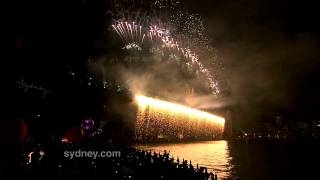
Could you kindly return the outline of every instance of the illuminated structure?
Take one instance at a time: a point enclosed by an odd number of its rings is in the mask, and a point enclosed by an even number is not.
[[[135,97],[138,107],[136,123],[136,136],[138,140],[143,141],[150,141],[162,139],[165,140],[203,140],[220,139],[223,135],[225,119],[224,118],[213,115],[209,113],[177,104],[139,95]]]

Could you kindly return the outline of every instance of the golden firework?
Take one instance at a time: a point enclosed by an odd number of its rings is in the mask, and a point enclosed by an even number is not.
[[[170,139],[174,138],[183,139],[187,138],[196,139],[206,139],[217,138],[221,137],[223,133],[225,120],[221,117],[202,111],[182,105],[140,95],[138,95],[135,97],[138,107],[136,127],[136,135],[141,138],[145,137],[150,138],[155,138],[164,137]]]

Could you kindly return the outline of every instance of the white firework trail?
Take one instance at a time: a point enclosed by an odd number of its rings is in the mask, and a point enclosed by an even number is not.
[[[208,78],[209,84],[210,89],[212,90],[214,94],[219,94],[220,92],[217,81],[215,81],[209,70],[206,68],[204,66],[199,60],[199,56],[188,48],[181,47],[178,42],[174,40],[175,39],[170,36],[170,31],[165,29],[160,28],[156,26],[150,26],[149,33],[150,38],[152,41],[152,37],[156,36],[156,37],[160,38],[164,46],[168,48],[173,48],[182,53],[186,59],[191,60],[192,64],[197,66],[200,71],[201,72]]]
[[[126,45],[135,44],[141,47],[143,43],[146,35],[150,41],[155,43],[159,41],[162,45],[163,48],[171,49],[176,51],[180,53],[194,66],[203,74],[207,77],[209,86],[211,91],[215,94],[219,94],[220,92],[219,87],[217,82],[211,74],[211,72],[199,61],[199,56],[188,47],[184,47],[177,41],[172,37],[169,30],[155,25],[150,26],[146,32],[143,31],[144,28],[140,25],[138,25],[134,22],[128,23],[130,22],[121,22],[123,21],[115,23],[117,24],[112,25],[113,28],[120,37]]]
[[[112,25],[112,26],[115,31],[119,36],[126,44],[133,43],[141,44],[143,43],[145,34],[143,33],[141,25],[138,25],[134,22],[128,22],[124,21],[126,22],[118,22]]]

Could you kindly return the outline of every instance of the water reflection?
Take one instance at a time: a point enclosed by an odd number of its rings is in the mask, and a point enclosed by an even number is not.
[[[320,150],[319,141],[282,141],[265,140],[261,141],[248,142],[238,141],[213,141],[190,143],[162,144],[138,146],[137,147],[163,153],[164,150],[169,150],[172,155],[176,158],[191,160],[193,165],[205,166],[209,169],[217,173],[219,179],[269,180],[298,179],[318,179],[320,178],[318,165],[320,161]]]
[[[227,141],[207,141],[205,142],[182,143],[172,144],[167,144],[147,145],[143,145],[137,146],[138,148],[155,151],[156,152],[162,152],[165,150],[170,151],[170,153],[175,158],[179,157],[180,161],[183,158],[188,161],[191,160],[193,165],[199,164],[199,166],[206,166],[209,171],[213,171],[217,173],[219,179],[227,179],[231,177],[232,166],[230,162],[231,162],[231,157],[229,153],[229,147]]]

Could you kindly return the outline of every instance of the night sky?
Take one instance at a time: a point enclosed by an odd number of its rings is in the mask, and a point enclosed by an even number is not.
[[[319,99],[319,88],[318,84],[319,74],[319,22],[317,19],[319,12],[315,3],[302,1],[254,1],[245,0],[235,2],[229,1],[211,2],[213,9],[207,11],[213,42],[220,51],[222,60],[226,68],[226,75],[234,97],[241,106],[240,117],[245,123],[247,118],[250,125],[251,122],[268,121],[272,115],[279,113],[284,116],[286,120],[306,121],[318,119]]]
[[[319,72],[319,32],[320,25],[318,19],[319,12],[315,3],[303,1],[276,1],[264,0],[260,1],[246,0],[233,1],[211,0],[205,0],[200,3],[195,1],[184,2],[184,8],[191,12],[198,12],[204,17],[213,46],[217,49],[222,62],[225,68],[224,75],[228,83],[232,97],[235,101],[234,109],[239,126],[247,127],[262,121],[266,121],[279,113],[289,120],[307,121],[317,119],[320,99],[318,84]],[[1,64],[1,113],[4,118],[11,115],[17,115],[25,119],[37,131],[63,131],[67,127],[76,125],[80,119],[89,116],[97,116],[105,100],[105,93],[101,89],[81,84],[74,80],[70,74],[74,71],[83,79],[87,79],[88,72],[87,63],[89,57],[95,57],[111,51],[106,44],[111,40],[106,32],[111,22],[107,15],[108,3],[99,0],[67,1],[11,1],[3,6],[6,19],[2,27],[5,31],[2,36],[4,46]],[[43,87],[50,92],[42,99],[40,91],[32,90],[25,92],[17,83],[23,79],[29,84]]]

